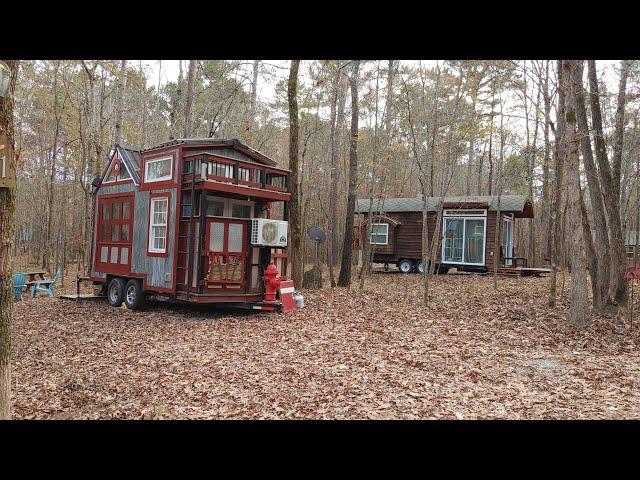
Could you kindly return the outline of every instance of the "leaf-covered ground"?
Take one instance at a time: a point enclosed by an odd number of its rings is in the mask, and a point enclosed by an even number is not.
[[[439,278],[429,307],[422,307],[419,276],[387,273],[368,278],[364,291],[340,289],[305,292],[306,308],[291,314],[259,314],[152,303],[145,312],[122,311],[102,301],[73,302],[56,298],[41,298],[14,304],[13,341],[13,414],[19,418],[403,418],[507,418],[511,419],[570,418],[640,418],[640,364],[637,350],[640,328],[611,319],[595,318],[594,327],[584,332],[568,330],[564,322],[568,306],[565,297],[554,310],[546,307],[547,278],[499,278],[499,292],[493,291],[491,278],[472,275],[448,275]]]

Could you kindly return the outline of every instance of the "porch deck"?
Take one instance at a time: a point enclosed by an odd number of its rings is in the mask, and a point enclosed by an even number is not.
[[[498,267],[497,270],[498,275],[507,276],[516,276],[527,277],[531,276],[540,277],[542,274],[551,273],[551,269],[544,268],[522,267]],[[494,273],[493,268],[490,268],[486,274],[490,275]]]

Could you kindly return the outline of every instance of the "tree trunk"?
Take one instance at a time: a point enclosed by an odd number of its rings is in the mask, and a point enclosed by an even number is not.
[[[11,334],[10,329],[12,314],[13,296],[12,273],[12,251],[15,228],[15,184],[7,188],[0,188],[0,420],[11,419],[11,382],[10,378]],[[15,172],[16,162],[13,154],[14,136],[13,113],[13,99],[18,71],[19,61],[15,60],[4,60],[11,73],[10,85],[5,97],[0,97],[0,134],[7,136],[10,152],[4,156],[9,162],[8,171]]]
[[[197,60],[190,60],[187,75],[187,93],[184,114],[185,123],[184,130],[184,137],[187,138],[191,137],[193,133],[193,105],[195,85],[196,73],[198,62]]]
[[[626,84],[630,64],[623,60],[618,95],[618,102],[615,120],[613,158],[613,172],[609,163],[607,153],[602,124],[602,116],[599,98],[599,90],[596,69],[595,60],[588,60],[588,73],[590,89],[590,99],[596,158],[598,165],[602,187],[602,191],[611,239],[611,274],[609,286],[609,295],[620,305],[624,306],[628,302],[626,283],[624,279],[624,274],[626,267],[625,249],[620,217],[620,166],[622,151],[626,89]]]
[[[172,104],[170,114],[170,139],[176,139],[177,121],[177,113],[179,110],[182,92],[182,76],[183,72],[182,65],[182,59],[179,62],[179,74],[177,84],[175,100]]]
[[[301,226],[299,193],[299,133],[298,102],[297,97],[298,75],[300,60],[292,60],[288,82],[288,95],[290,130],[289,155],[289,163],[291,186],[291,199],[289,203],[289,207],[291,236],[291,246],[290,253],[292,264],[292,276],[294,281],[294,285],[302,285],[303,275],[303,254],[301,246]]]
[[[560,230],[561,225],[560,220],[560,216],[562,200],[562,187],[564,180],[565,138],[565,85],[562,60],[557,60],[558,87],[557,122],[557,128],[555,132],[554,161],[554,185],[552,201],[551,218],[551,266],[552,270],[550,278],[550,283],[548,303],[549,307],[554,307],[556,303],[557,289],[557,280],[558,260],[560,256],[560,247],[561,243]]]
[[[567,166],[569,222],[568,228],[570,241],[571,272],[572,276],[571,303],[569,317],[569,322],[572,326],[583,328],[589,325],[589,310],[585,250],[581,217],[582,213],[580,209],[580,166],[578,141],[576,133],[576,113],[574,97],[569,94],[566,109],[565,119],[566,123]],[[568,83],[573,76],[575,64],[566,60],[563,64],[564,78]]]
[[[573,76],[571,80],[571,89],[575,106],[576,117],[578,132],[578,137],[589,188],[590,201],[593,213],[595,232],[595,241],[594,248],[597,260],[597,269],[591,268],[592,281],[596,284],[594,290],[597,294],[593,300],[595,309],[599,310],[608,304],[609,294],[608,294],[610,274],[609,270],[611,261],[608,232],[599,178],[594,161],[586,112],[583,83],[583,62],[572,60],[572,66]]]
[[[544,152],[543,163],[542,186],[541,217],[541,231],[546,233],[546,241],[544,257],[550,258],[551,252],[551,240],[552,236],[550,230],[551,223],[550,216],[551,205],[550,192],[550,177],[549,173],[550,155],[550,115],[551,107],[550,103],[549,82],[549,61],[545,60],[545,74],[543,84],[544,113],[545,117],[544,132]]]
[[[121,144],[122,140],[122,129],[123,115],[124,99],[127,80],[127,73],[126,71],[127,61],[122,59],[121,63],[120,70],[117,82],[116,99],[115,122],[115,134],[114,143]]]
[[[348,78],[343,72],[341,68],[339,68],[334,81],[334,101],[332,105],[331,155],[331,164],[330,207],[330,242],[328,254],[329,258],[329,274],[331,286],[335,288],[336,284],[334,272],[334,266],[339,256],[339,241],[338,236],[339,232],[338,215],[338,186],[341,169],[340,165],[342,145],[342,128],[344,121],[344,114],[346,99],[346,93],[348,85]]]
[[[359,61],[354,59],[350,81],[352,107],[350,149],[349,160],[349,181],[347,203],[347,208],[344,233],[344,241],[340,274],[338,281],[338,286],[350,286],[351,282],[352,249],[354,217],[356,197],[356,192],[358,161],[357,154],[358,132],[359,113],[358,106],[358,89]]]

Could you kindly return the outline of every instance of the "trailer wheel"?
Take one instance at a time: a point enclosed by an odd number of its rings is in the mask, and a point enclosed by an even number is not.
[[[413,268],[413,263],[409,260],[403,259],[398,262],[398,267],[401,272],[407,274],[411,272]]]
[[[134,279],[130,279],[127,283],[124,290],[124,300],[126,307],[133,310],[140,309],[144,304],[144,294],[140,280]]]
[[[421,274],[425,273],[424,272],[424,263],[423,261],[419,261],[416,267],[417,272]]]
[[[124,297],[125,287],[125,283],[123,279],[119,278],[113,278],[109,283],[107,295],[108,300],[111,305],[117,307],[121,305],[123,301]]]

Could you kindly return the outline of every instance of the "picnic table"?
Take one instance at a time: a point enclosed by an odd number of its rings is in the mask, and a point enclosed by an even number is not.
[[[23,272],[26,276],[27,277],[27,281],[26,285],[29,286],[36,285],[34,284],[38,282],[36,281],[46,280],[46,276],[47,272],[45,271],[33,271],[29,272]]]

